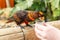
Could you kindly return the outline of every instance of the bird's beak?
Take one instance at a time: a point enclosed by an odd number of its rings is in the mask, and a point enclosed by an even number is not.
[[[39,17],[39,20],[44,21],[45,17],[44,19],[44,15],[43,17]]]
[[[43,12],[40,11],[39,14],[39,20],[43,21],[44,19],[44,18],[43,14],[44,16]]]

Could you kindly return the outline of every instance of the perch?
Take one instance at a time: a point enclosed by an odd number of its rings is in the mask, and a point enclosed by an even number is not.
[[[25,27],[25,29],[21,29],[20,27],[11,27],[7,28],[1,28],[0,31],[0,40],[39,40],[35,35],[34,29],[30,27]],[[60,29],[60,19],[59,21],[47,22],[48,23]],[[0,24],[1,24],[1,23],[0,22]],[[11,24],[11,26],[12,26],[12,25]]]

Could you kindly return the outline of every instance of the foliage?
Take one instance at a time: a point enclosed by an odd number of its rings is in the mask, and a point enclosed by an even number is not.
[[[14,7],[12,11],[11,9],[11,13],[10,16],[12,16],[16,11],[21,10],[26,10],[39,11],[43,11],[46,16],[47,16],[48,20],[55,20],[60,19],[59,16],[60,18],[60,0],[15,0],[15,7]],[[2,12],[1,9],[0,11]],[[46,10],[46,8],[47,8],[47,9]],[[51,11],[52,11],[52,12],[51,13]]]
[[[24,10],[28,8],[33,4],[33,0],[15,0],[15,6],[12,11],[10,15],[10,16],[14,15],[12,14],[19,10]]]
[[[19,0],[15,6],[18,10],[23,10],[29,7],[33,4],[33,0],[26,0],[24,1],[20,0],[20,2]],[[18,0],[16,0],[16,1],[17,1]]]
[[[52,6],[53,16],[55,20],[58,19],[60,19],[58,16],[60,16],[60,0],[50,0]]]
[[[28,10],[32,10],[36,11],[34,10],[40,11],[41,10],[45,10],[45,4],[43,0],[42,1],[38,0],[39,1],[35,0],[34,0],[32,6],[28,8]]]

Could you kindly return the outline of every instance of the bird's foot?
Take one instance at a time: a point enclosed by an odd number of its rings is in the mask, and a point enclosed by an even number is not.
[[[32,27],[32,26],[28,24],[27,26]]]
[[[22,26],[17,26],[19,27],[23,29],[25,28]]]

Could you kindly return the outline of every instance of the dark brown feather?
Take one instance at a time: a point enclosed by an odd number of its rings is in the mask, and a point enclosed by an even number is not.
[[[14,19],[15,22],[17,23],[17,25],[20,25],[22,22],[25,22],[26,24],[28,24],[28,22],[34,21],[37,18],[42,17],[38,15],[41,15],[38,11],[24,11],[24,10],[17,11],[13,16],[12,18]],[[29,14],[30,14],[30,17],[29,17]],[[33,18],[34,20],[31,20]],[[32,17],[30,18],[30,17]],[[26,22],[27,22],[27,23]]]

